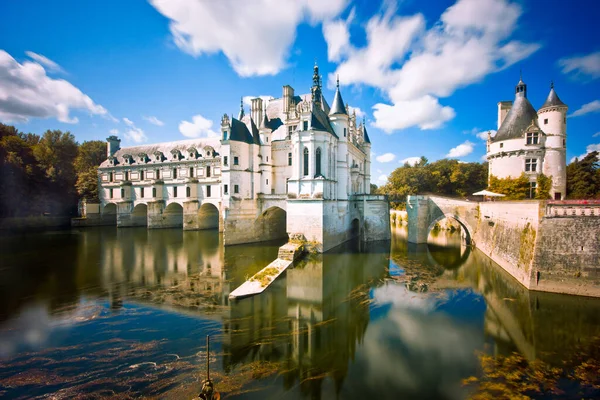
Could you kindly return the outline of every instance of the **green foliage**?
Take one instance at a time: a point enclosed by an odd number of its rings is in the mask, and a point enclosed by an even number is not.
[[[593,151],[587,155],[581,160],[576,160],[567,166],[567,197],[571,199],[589,199],[600,198],[600,182],[599,151]]]
[[[370,193],[372,194],[376,194],[378,190],[378,186],[375,184],[371,183],[370,186]]]
[[[78,153],[74,162],[74,166],[77,176],[75,187],[80,198],[86,199],[89,202],[98,202],[98,167],[106,157],[106,144],[101,141],[88,141],[81,144],[78,149]]]
[[[432,193],[449,196],[467,196],[487,186],[487,178],[488,170],[487,163],[460,163],[456,160],[442,159],[430,164],[426,157],[422,157],[413,167],[407,163],[392,172],[388,179],[388,183],[378,189],[378,193],[389,195],[394,208],[402,209],[407,195],[423,193]]]
[[[78,196],[91,200],[96,200],[98,195],[97,167],[106,157],[105,143],[98,141],[85,142],[80,147],[71,133],[58,130],[47,130],[42,137],[29,133],[22,133],[12,126],[0,124],[0,217],[18,217],[36,215],[44,213],[65,215],[74,214],[77,206]]]
[[[489,183],[489,190],[493,192],[506,195],[503,199],[508,200],[520,200],[528,198],[530,187],[529,179],[523,172],[519,178],[511,178],[509,177],[500,179],[493,175],[490,176]]]
[[[537,178],[537,185],[535,199],[544,200],[551,199],[550,192],[552,185],[552,176],[547,176],[543,174],[539,174]]]

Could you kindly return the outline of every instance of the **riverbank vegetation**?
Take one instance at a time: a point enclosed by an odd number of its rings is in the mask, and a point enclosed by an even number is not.
[[[498,200],[521,200],[531,198],[541,200],[550,199],[550,193],[553,177],[542,174],[538,175],[535,185],[531,185],[528,175],[524,174],[516,178],[499,178],[493,175],[488,178],[488,163],[466,163],[448,159],[444,159],[431,163],[424,156],[413,165],[406,163],[391,173],[386,184],[376,189],[377,193],[388,195],[393,207],[397,209],[404,209],[406,195],[425,194],[433,194],[451,197],[469,197],[473,193],[486,188],[490,191],[506,195]],[[595,151],[590,153],[580,160],[576,159],[567,166],[567,199],[600,199],[600,167],[599,152]]]
[[[71,133],[58,130],[48,130],[42,135],[20,132],[13,126],[0,124],[0,217],[20,217],[40,215],[76,215],[78,201],[81,197],[92,201],[97,199],[97,167],[106,158],[106,144],[101,141],[91,141],[78,144]]]

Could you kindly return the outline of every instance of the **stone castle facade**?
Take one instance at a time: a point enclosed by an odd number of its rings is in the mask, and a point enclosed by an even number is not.
[[[331,107],[324,98],[318,68],[315,64],[311,93],[298,96],[290,85],[283,86],[282,97],[266,101],[256,98],[252,100],[249,114],[241,107],[238,117],[223,115],[221,122],[221,137],[196,139],[121,148],[119,139],[114,136],[108,137],[107,158],[99,168],[99,218],[106,223],[115,220],[118,227],[145,226],[152,228],[181,227],[188,230],[218,228],[223,231],[225,244],[256,242],[286,236],[299,237],[316,244],[319,250],[325,251],[355,236],[373,240],[389,238],[389,213],[387,201],[383,196],[370,195],[371,144],[364,121],[360,123],[344,102],[338,85]]]
[[[534,196],[537,183],[537,176],[542,173],[552,178],[552,185],[549,196],[556,200],[563,200],[566,195],[566,159],[567,105],[560,100],[552,84],[547,99],[537,112],[527,98],[527,86],[521,79],[516,86],[514,101],[502,101],[498,103],[498,131],[494,136],[488,135],[487,146],[487,159],[489,163],[489,174],[501,178],[511,177],[515,178],[524,173],[530,178],[530,197]]]

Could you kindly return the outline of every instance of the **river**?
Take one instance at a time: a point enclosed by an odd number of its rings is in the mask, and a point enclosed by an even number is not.
[[[546,369],[563,368],[572,360],[575,369],[580,355],[594,352],[600,330],[600,300],[527,291],[478,250],[460,247],[460,232],[432,232],[428,246],[407,244],[405,227],[394,228],[392,242],[348,243],[326,254],[308,256],[259,296],[230,302],[227,294],[275,258],[282,241],[223,248],[222,237],[217,231],[147,230],[143,228],[118,229],[109,227],[16,235],[0,237],[0,398],[135,398],[143,397],[188,398],[197,395],[206,370],[205,336],[211,335],[210,374],[224,397],[256,399],[362,399],[431,398],[460,399],[480,394],[481,382],[495,383],[485,365],[515,356],[520,364],[541,363]],[[565,396],[599,394],[572,381],[553,394]],[[517,385],[532,377],[520,376]]]

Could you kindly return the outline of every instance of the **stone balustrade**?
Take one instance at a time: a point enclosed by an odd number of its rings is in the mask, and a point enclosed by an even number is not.
[[[546,205],[545,214],[545,218],[566,217],[580,216],[600,217],[600,200],[566,200],[564,201],[548,201]]]

